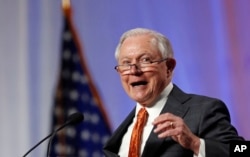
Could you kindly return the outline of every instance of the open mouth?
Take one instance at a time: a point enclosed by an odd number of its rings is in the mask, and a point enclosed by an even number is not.
[[[139,82],[135,82],[131,83],[131,86],[135,87],[136,86],[146,85],[148,83],[145,81],[137,81]]]

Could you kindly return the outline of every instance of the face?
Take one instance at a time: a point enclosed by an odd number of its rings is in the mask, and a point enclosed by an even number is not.
[[[128,95],[134,100],[144,106],[150,106],[152,103],[158,96],[168,84],[171,80],[172,72],[173,71],[168,69],[166,61],[163,62],[155,63],[144,69],[143,69],[138,66],[132,66],[129,73],[124,74],[120,73],[122,85]],[[130,37],[125,40],[120,48],[120,52],[118,60],[118,65],[131,64],[136,64],[141,61],[148,60],[155,61],[163,59],[161,54],[158,50],[156,46],[154,46],[150,41],[152,36],[146,35],[139,35],[141,36]]]

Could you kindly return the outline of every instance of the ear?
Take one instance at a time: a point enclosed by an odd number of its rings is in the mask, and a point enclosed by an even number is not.
[[[173,71],[176,65],[176,60],[173,58],[168,58],[166,62],[166,64],[168,68],[168,70]]]

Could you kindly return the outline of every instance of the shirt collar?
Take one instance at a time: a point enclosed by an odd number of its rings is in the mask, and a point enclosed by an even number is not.
[[[165,104],[165,103],[170,92],[171,92],[173,88],[173,84],[174,83],[170,82],[161,93],[157,99],[151,107],[146,107],[146,109],[148,112],[156,110],[160,110],[161,112],[161,110]],[[141,108],[142,108],[144,107],[137,102],[136,107],[136,114],[138,113]]]

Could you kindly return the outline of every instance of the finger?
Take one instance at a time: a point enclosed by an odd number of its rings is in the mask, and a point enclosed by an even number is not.
[[[159,133],[165,131],[169,129],[173,129],[174,124],[172,123],[174,122],[169,121],[155,125],[156,126],[154,130],[155,133]]]
[[[162,114],[155,118],[154,122],[153,120],[153,125],[160,124],[158,123],[163,123],[165,121],[175,121],[177,117],[177,116],[174,115],[170,113],[165,113],[163,114]]]
[[[171,122],[168,128],[169,129],[164,129],[166,130],[162,129],[163,130],[165,131],[159,131],[155,133],[157,133],[159,138],[164,138],[169,136],[173,137],[176,136],[175,139],[183,137],[185,137],[191,133],[189,129],[185,124],[186,123],[173,123],[173,127],[171,126]]]
[[[178,135],[179,137],[181,133],[178,128],[174,128],[176,129],[169,129],[162,132],[158,133],[158,137],[161,138],[171,137],[176,139]]]

